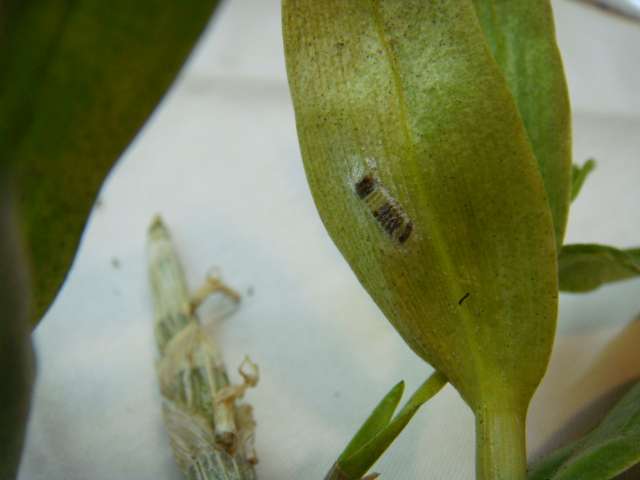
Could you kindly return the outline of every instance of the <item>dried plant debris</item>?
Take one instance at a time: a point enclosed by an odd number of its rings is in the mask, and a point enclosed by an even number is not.
[[[247,388],[255,386],[258,380],[258,367],[247,357],[238,370],[244,381],[242,385],[231,385],[219,350],[212,338],[201,327],[194,310],[209,294],[220,293],[237,303],[240,299],[238,294],[222,283],[219,278],[209,277],[205,285],[189,297],[179,261],[166,229],[157,217],[150,227],[148,249],[150,278],[153,290],[156,313],[155,330],[160,355],[157,370],[163,402],[163,415],[176,461],[189,480],[251,480],[257,478],[254,469],[257,459],[253,446],[254,424],[251,406],[237,403]]]

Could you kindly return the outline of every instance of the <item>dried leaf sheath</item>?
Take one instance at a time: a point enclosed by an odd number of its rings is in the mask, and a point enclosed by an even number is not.
[[[148,249],[150,274],[156,311],[155,331],[161,358],[157,366],[158,377],[163,398],[163,414],[175,458],[188,480],[250,480],[256,478],[253,465],[257,462],[253,448],[253,432],[254,424],[250,405],[236,406],[236,399],[242,397],[245,389],[257,383],[257,367],[247,359],[240,371],[245,380],[243,385],[231,386],[219,351],[212,339],[201,328],[197,318],[193,313],[194,304],[189,298],[179,262],[164,225],[157,218],[150,227]],[[221,291],[228,296],[233,293],[218,281],[210,279],[206,287],[210,292]],[[205,297],[198,291],[199,300]]]

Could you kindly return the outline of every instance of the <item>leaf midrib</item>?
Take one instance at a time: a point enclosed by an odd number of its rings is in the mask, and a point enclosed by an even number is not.
[[[427,190],[423,184],[418,165],[417,155],[412,145],[408,117],[409,116],[404,93],[401,70],[395,55],[391,46],[385,37],[385,32],[378,6],[378,0],[369,0],[370,8],[379,40],[383,47],[392,73],[394,88],[401,111],[399,117],[405,143],[406,150],[410,156],[411,161],[407,163],[416,182],[421,183],[420,188],[416,189],[423,197],[428,198]],[[476,370],[475,375],[468,378],[487,378],[478,343],[474,335],[473,319],[467,314],[458,310],[456,317],[460,319],[469,351],[473,358],[473,365]],[[441,230],[441,224],[437,219],[431,218],[430,225],[430,240],[441,262],[441,269],[450,280],[457,278],[450,257],[447,253],[446,247]],[[460,285],[456,282],[449,290],[449,299],[460,298],[464,293]],[[423,215],[431,217],[430,212],[419,212]],[[432,203],[428,200],[424,204],[429,205]],[[422,319],[414,319],[415,322]]]

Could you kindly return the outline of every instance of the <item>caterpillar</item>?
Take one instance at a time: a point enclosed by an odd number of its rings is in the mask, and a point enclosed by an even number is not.
[[[399,204],[391,195],[387,189],[373,173],[366,173],[355,185],[355,191],[358,196],[364,203],[382,228],[395,243],[402,244],[407,240],[413,231],[413,222]]]

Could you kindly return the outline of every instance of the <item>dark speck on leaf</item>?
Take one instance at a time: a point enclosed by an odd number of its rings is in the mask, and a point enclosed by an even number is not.
[[[461,306],[464,300],[468,297],[469,297],[469,295],[471,294],[467,293],[459,300],[458,304]]]

